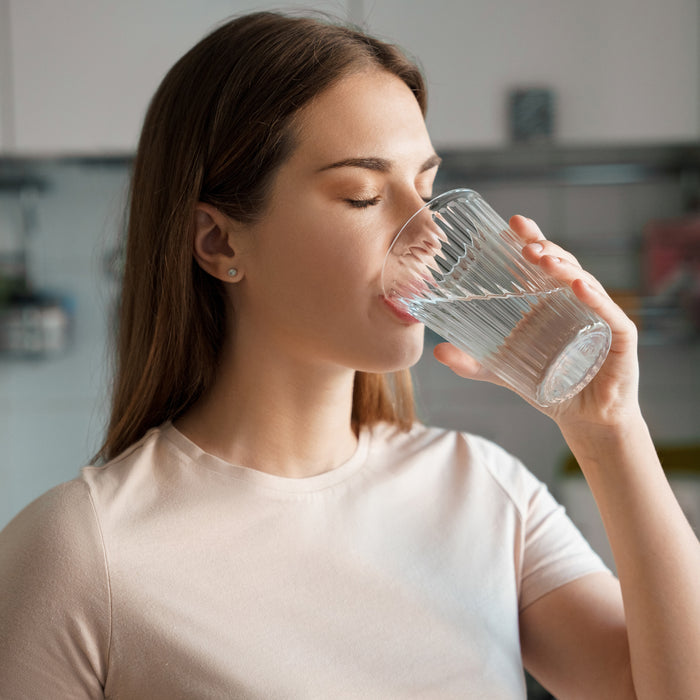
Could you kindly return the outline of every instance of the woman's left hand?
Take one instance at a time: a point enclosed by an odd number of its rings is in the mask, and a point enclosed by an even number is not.
[[[578,299],[592,309],[609,324],[612,334],[610,351],[598,374],[581,392],[571,399],[548,408],[533,405],[556,421],[562,429],[580,429],[585,426],[608,427],[621,426],[627,419],[639,415],[638,396],[637,330],[634,324],[610,297],[599,282],[589,273],[583,270],[574,256],[546,239],[535,222],[522,216],[513,216],[510,221],[511,228],[523,241],[523,254],[526,259],[571,288]],[[447,343],[441,343],[434,349],[435,357],[462,377],[504,384],[467,354]]]

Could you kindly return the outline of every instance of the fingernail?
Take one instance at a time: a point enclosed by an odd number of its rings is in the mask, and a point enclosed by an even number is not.
[[[544,247],[542,243],[537,242],[535,243],[530,244],[530,247],[533,252],[540,253],[544,250]]]

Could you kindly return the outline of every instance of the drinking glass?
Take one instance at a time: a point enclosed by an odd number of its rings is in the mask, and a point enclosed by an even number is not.
[[[498,214],[472,189],[455,189],[434,198],[411,217],[396,236],[384,261],[382,281],[385,296],[394,304],[470,355],[522,396],[545,408],[573,397],[595,376],[609,351],[611,330],[599,316],[577,299],[570,288],[525,259],[521,252],[523,243]]]

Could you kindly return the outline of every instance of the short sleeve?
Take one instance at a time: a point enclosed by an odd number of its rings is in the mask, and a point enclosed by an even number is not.
[[[565,584],[590,573],[609,570],[565,512],[565,508],[555,500],[544,483],[540,481],[517,459],[489,441],[471,438],[492,475],[507,494],[517,511],[520,523],[514,544],[519,597],[518,603],[520,611],[547,593]]]
[[[552,590],[590,573],[609,570],[567,515],[563,506],[556,502],[544,484],[537,482],[524,511],[524,542],[521,577],[520,600],[519,604],[521,610]]]
[[[0,685],[0,697],[14,700],[103,698],[107,669],[110,628],[108,575],[100,533],[87,484],[77,479],[52,489],[27,507],[0,533]]]

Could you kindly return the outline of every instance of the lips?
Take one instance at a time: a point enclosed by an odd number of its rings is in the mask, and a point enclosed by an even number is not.
[[[386,297],[382,295],[381,298],[384,303],[398,320],[407,325],[421,323],[407,312],[404,306],[398,302]]]

